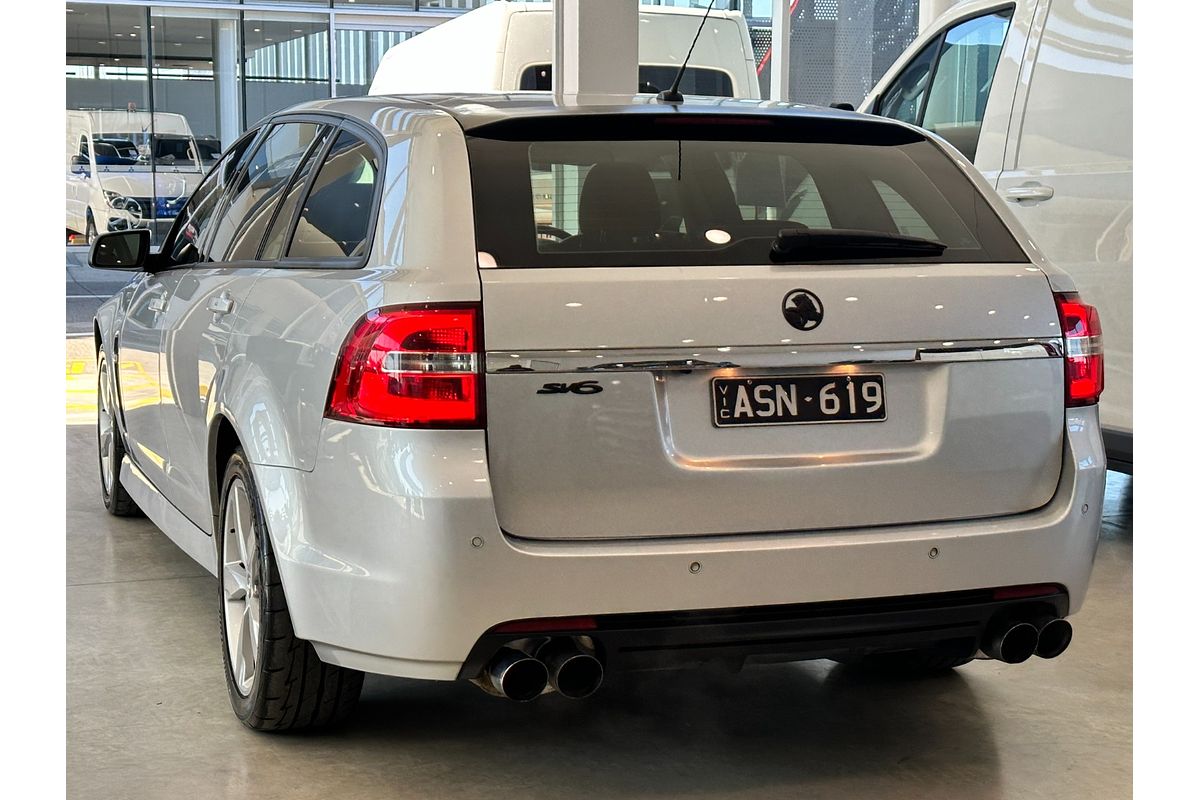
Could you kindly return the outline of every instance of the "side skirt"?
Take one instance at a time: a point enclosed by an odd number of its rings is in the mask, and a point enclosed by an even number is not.
[[[194,560],[215,576],[217,571],[216,554],[213,538],[196,526],[168,501],[135,465],[127,457],[121,462],[120,481],[147,517],[181,549]]]

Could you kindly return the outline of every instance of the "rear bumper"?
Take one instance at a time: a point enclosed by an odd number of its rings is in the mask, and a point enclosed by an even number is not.
[[[327,421],[314,471],[254,466],[296,633],[313,642],[323,660],[372,672],[446,681],[458,677],[479,639],[497,624],[520,619],[583,615],[618,615],[717,609],[739,609],[908,597],[1039,583],[1060,585],[1069,599],[1062,611],[1074,614],[1084,600],[1097,544],[1104,487],[1104,451],[1095,408],[1071,409],[1067,420],[1063,470],[1052,501],[1037,511],[991,519],[822,532],[690,537],[661,540],[578,542],[534,542],[507,537],[499,530],[491,497],[484,436],[480,431],[400,431]]]
[[[989,627],[1001,620],[1027,620],[1043,613],[1061,617],[1068,609],[1068,598],[1059,587],[1046,586],[1047,594],[1004,600],[1002,592],[987,590],[811,604],[681,612],[611,615],[594,618],[594,626],[571,627],[571,623],[547,630],[542,626],[525,634],[531,639],[549,635],[588,636],[609,672],[686,667],[719,660],[737,666],[747,661],[785,661],[852,656],[949,644],[962,647],[959,651],[970,655],[980,648]],[[520,623],[480,636],[459,673],[459,678],[470,679],[480,675],[500,647],[523,637]]]

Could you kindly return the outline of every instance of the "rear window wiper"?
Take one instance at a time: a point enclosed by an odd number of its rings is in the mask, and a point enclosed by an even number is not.
[[[947,249],[947,244],[919,237],[876,231],[844,229],[817,230],[802,228],[781,229],[771,246],[770,258],[773,263],[786,263],[835,260],[872,259],[895,257],[938,257]]]

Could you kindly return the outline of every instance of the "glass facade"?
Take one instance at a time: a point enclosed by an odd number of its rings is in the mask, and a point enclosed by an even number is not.
[[[157,238],[168,228],[205,169],[250,125],[278,110],[311,99],[365,95],[387,49],[461,12],[477,8],[494,0],[169,0],[66,1],[67,144],[65,154],[67,229],[69,240],[130,226],[151,228]],[[796,101],[820,104],[858,101],[916,35],[919,0],[792,0],[791,97]],[[747,17],[763,97],[769,96],[772,0],[717,0],[714,9],[740,11]],[[643,0],[644,5],[705,8],[708,0]]]
[[[66,225],[68,241],[82,242],[97,233],[131,227],[149,227],[157,243],[164,235],[209,166],[248,127],[277,110],[311,99],[365,95],[386,49],[447,19],[446,11],[468,11],[491,0],[175,0],[159,6],[152,2],[69,0],[66,5]]]

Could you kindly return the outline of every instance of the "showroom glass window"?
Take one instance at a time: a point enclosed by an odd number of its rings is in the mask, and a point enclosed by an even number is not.
[[[218,83],[215,76],[224,71],[233,74],[237,59],[237,12],[232,9],[191,10],[169,7],[153,7],[150,11],[151,54],[153,58],[152,98],[154,103],[155,153],[156,216],[161,234],[166,232],[190,195],[196,190],[204,173],[222,153],[222,142],[231,144],[241,131],[237,89],[234,80]]]
[[[390,47],[416,35],[416,31],[394,28],[385,28],[378,24],[358,25],[339,22],[336,34],[336,59],[337,93],[339,97],[365,96],[384,55]]]
[[[137,141],[149,121],[150,89],[147,62],[149,43],[145,34],[148,22],[145,8],[68,3],[66,17],[66,119],[65,148],[62,166],[66,180],[66,229],[79,237],[152,224],[154,205],[146,200],[154,196],[153,167],[147,153],[140,152]]]
[[[242,59],[245,119],[250,124],[280,110],[300,103],[331,97],[329,15],[289,11],[271,12],[246,10],[242,26],[244,54]]]

